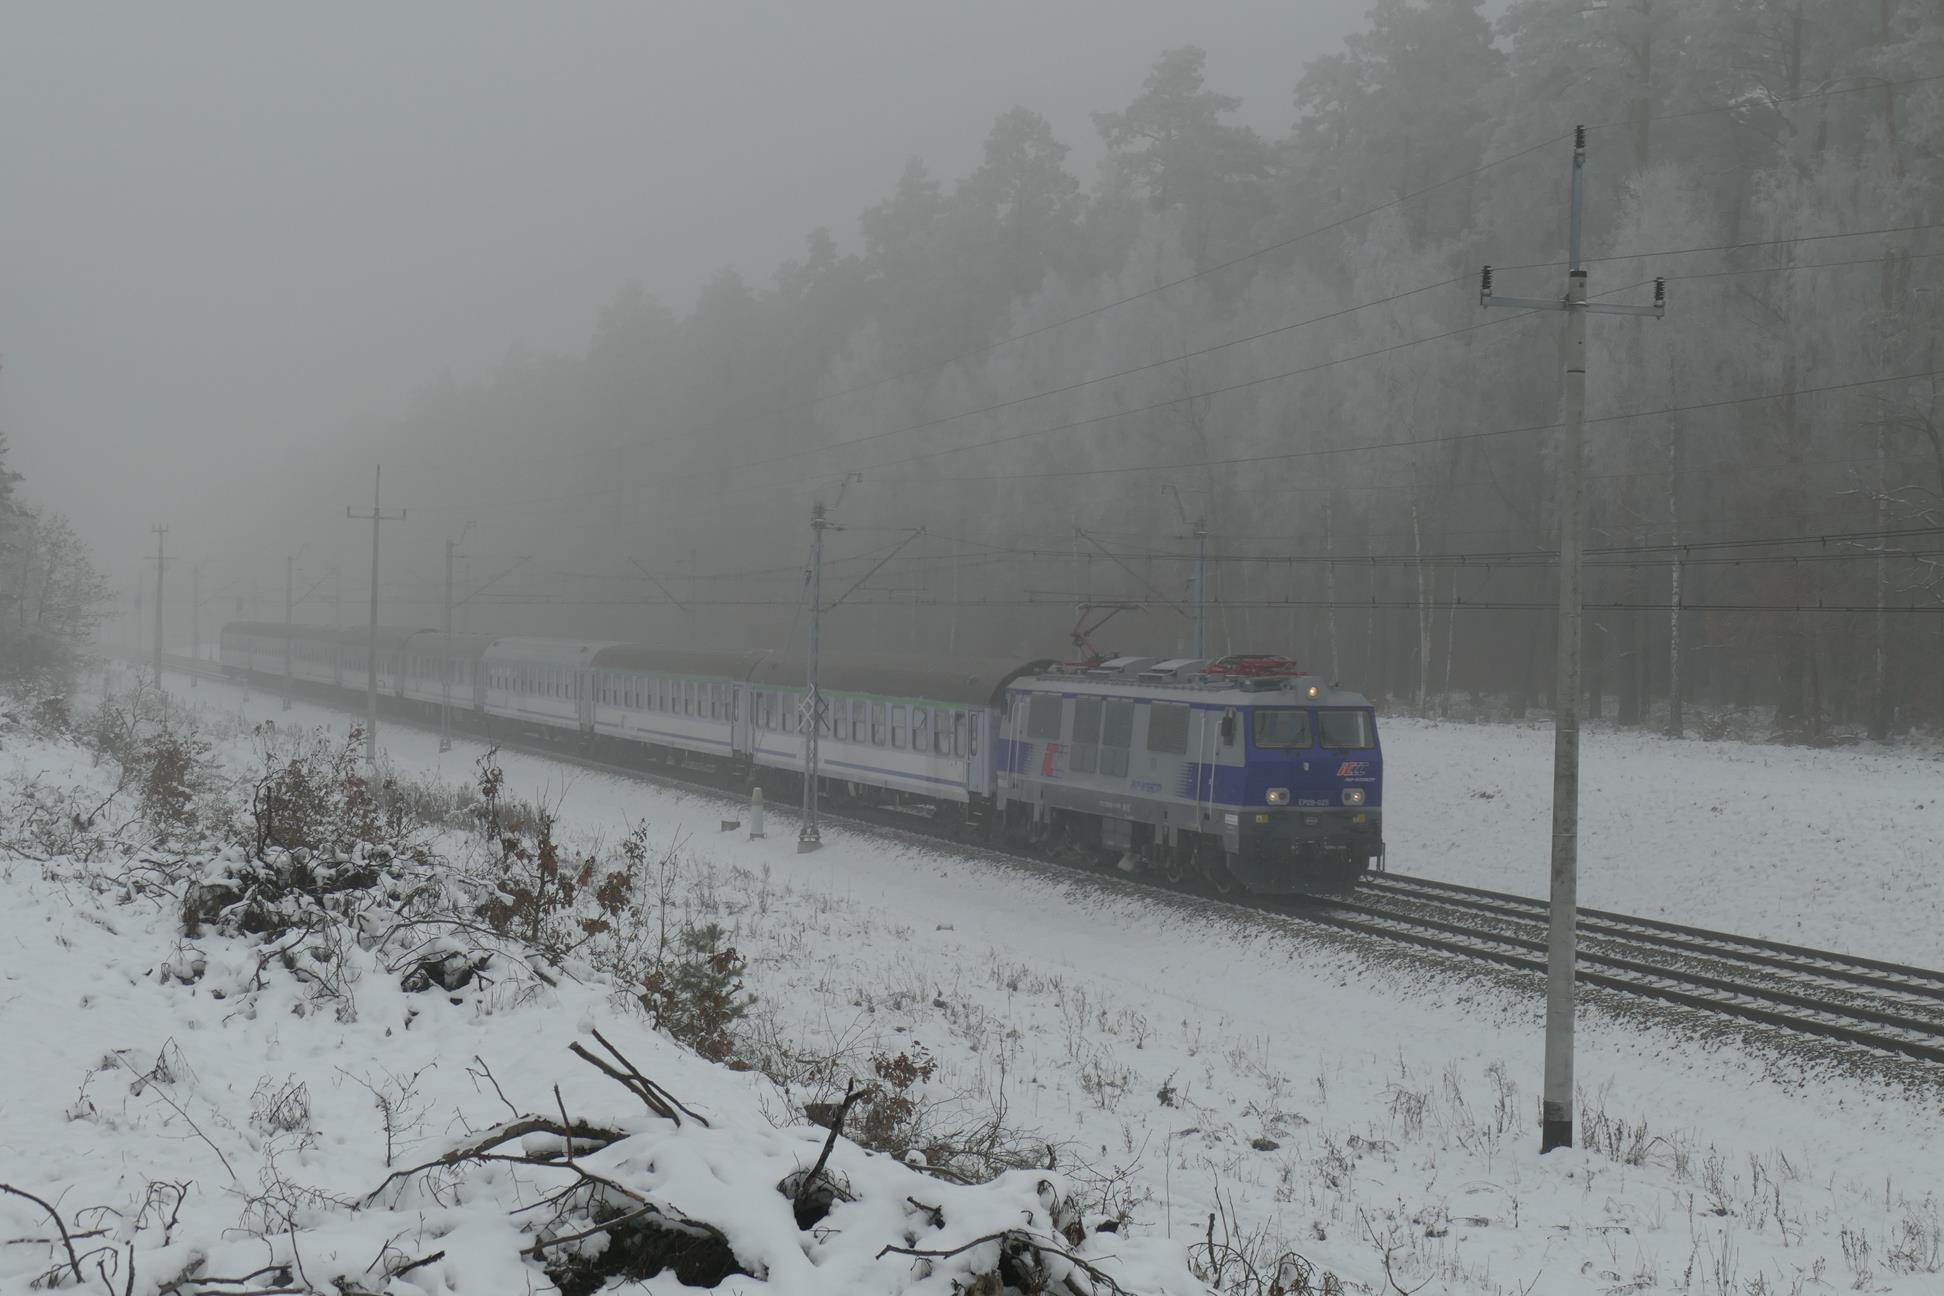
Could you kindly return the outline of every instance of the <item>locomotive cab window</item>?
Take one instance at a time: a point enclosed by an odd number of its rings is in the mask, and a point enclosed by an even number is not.
[[[1155,702],[1150,704],[1147,738],[1147,750],[1152,753],[1181,755],[1187,752],[1189,709],[1187,704]]]
[[[1257,709],[1253,713],[1254,741],[1257,748],[1290,749],[1306,749],[1312,746],[1310,716],[1307,710],[1292,708]]]
[[[1075,704],[1072,743],[1069,761],[1069,770],[1081,773],[1094,773],[1098,765],[1099,741],[1104,702],[1099,698],[1079,698]]]
[[[1099,773],[1107,777],[1125,778],[1129,769],[1129,751],[1132,741],[1135,704],[1131,700],[1111,699],[1105,703],[1101,727],[1099,762]]]
[[[1063,706],[1061,697],[1055,694],[1038,693],[1030,697],[1027,720],[1027,737],[1036,740],[1056,740],[1060,738]]]
[[[1320,709],[1317,714],[1320,745],[1325,748],[1355,750],[1370,749],[1376,746],[1371,714],[1368,710],[1345,708]]]

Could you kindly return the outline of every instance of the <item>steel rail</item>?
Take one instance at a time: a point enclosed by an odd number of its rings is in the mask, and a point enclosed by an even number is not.
[[[1598,909],[1580,908],[1578,916],[1582,931],[1671,947],[1717,959],[1758,964],[1944,1001],[1944,971],[1862,957],[1841,952],[1718,931]],[[1548,907],[1543,899],[1414,876],[1384,873],[1367,875],[1364,885],[1420,900],[1501,913],[1513,918],[1544,917]],[[1456,893],[1447,897],[1433,892]]]

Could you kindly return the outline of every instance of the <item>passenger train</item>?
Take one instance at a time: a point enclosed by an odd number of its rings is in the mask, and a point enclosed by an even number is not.
[[[900,810],[959,836],[993,838],[1227,891],[1293,893],[1339,884],[1383,863],[1381,751],[1372,703],[1278,657],[1232,656],[1214,660],[1123,657],[1085,662],[826,658],[820,664],[819,792],[828,802]],[[591,754],[682,767],[736,786],[802,787],[807,686],[804,662],[773,653],[664,650],[628,643],[454,635],[383,625],[377,632],[377,687],[389,706],[426,713],[448,695],[458,721],[487,735],[512,733],[572,744]],[[365,691],[369,632],[236,621],[220,633],[220,664],[232,676],[291,681],[323,690]]]

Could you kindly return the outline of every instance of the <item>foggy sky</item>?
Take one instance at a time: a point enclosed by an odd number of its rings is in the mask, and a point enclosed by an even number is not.
[[[453,2],[412,4],[9,5],[0,42],[0,211],[0,416],[32,498],[71,515],[119,577],[150,544],[149,523],[170,522],[172,545],[193,559],[248,542],[284,549],[238,498],[290,449],[384,417],[443,372],[465,379],[517,346],[574,350],[585,344],[598,308],[630,277],[684,311],[710,271],[731,263],[759,282],[820,223],[854,246],[856,213],[888,192],[904,158],[920,154],[941,178],[969,172],[993,116],[1019,102],[1047,115],[1089,181],[1101,152],[1088,112],[1125,106],[1160,50],[1191,41],[1208,49],[1211,86],[1245,98],[1241,119],[1272,135],[1288,130],[1300,67],[1360,25],[1366,0],[1109,0],[1056,4],[1033,0],[526,5]],[[295,533],[329,534],[345,503],[368,504],[368,463],[304,479],[289,516]]]

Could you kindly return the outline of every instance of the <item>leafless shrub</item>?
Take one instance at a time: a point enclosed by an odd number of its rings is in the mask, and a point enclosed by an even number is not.
[[[1271,1235],[1267,1222],[1247,1232],[1240,1228],[1232,1200],[1226,1198],[1218,1183],[1214,1196],[1217,1209],[1208,1216],[1202,1241],[1188,1247],[1189,1265],[1197,1277],[1225,1296],[1343,1296],[1341,1282],[1334,1274],[1319,1270],[1308,1260]]]
[[[367,1090],[380,1117],[385,1144],[385,1165],[389,1170],[395,1163],[398,1153],[416,1144],[431,1104],[417,1093],[418,1085],[425,1072],[437,1068],[436,1061],[407,1075],[400,1075],[386,1070],[381,1079],[356,1075],[340,1067],[339,1073]]]
[[[292,1075],[280,1083],[266,1075],[260,1079],[252,1095],[249,1125],[265,1134],[308,1134],[311,1130],[311,1107],[308,1085]]]
[[[368,774],[361,757],[362,731],[354,726],[341,742],[319,731],[293,733],[265,725],[256,729],[261,765],[249,805],[249,832],[259,859],[272,849],[342,855],[360,844],[385,847],[394,853],[422,860],[430,855],[423,839],[428,829],[439,826],[422,818],[423,796],[402,794],[397,780],[387,771]]]

